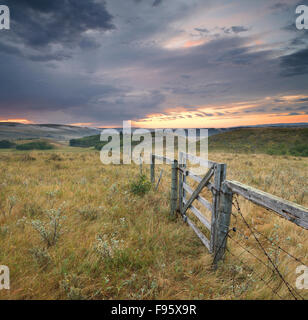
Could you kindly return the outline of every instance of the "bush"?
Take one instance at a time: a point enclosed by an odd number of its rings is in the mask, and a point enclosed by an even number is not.
[[[41,249],[43,248],[33,247],[35,248],[30,249],[29,252],[32,256],[33,260],[41,267],[45,267],[51,262],[51,258],[46,248]]]
[[[25,162],[30,161],[35,161],[36,159],[36,158],[29,154],[25,154],[21,156],[20,159],[20,160]]]
[[[15,147],[15,143],[13,143],[7,140],[1,140],[0,143],[0,149],[4,149],[11,148]]]
[[[97,218],[101,213],[101,207],[97,208],[89,206],[85,206],[77,210],[78,212],[83,218],[83,219],[88,220],[92,220],[90,221],[97,219]]]
[[[32,218],[36,216],[41,215],[43,212],[43,210],[38,204],[34,202],[29,202],[31,203],[25,203],[23,207],[23,211],[25,215]]]
[[[290,148],[290,154],[294,156],[297,156],[308,157],[308,143],[298,143],[298,141],[295,145]]]
[[[34,220],[31,222],[32,226],[40,235],[43,241],[46,242],[48,248],[49,247],[55,245],[59,238],[62,233],[62,221],[66,218],[61,215],[62,213],[62,208],[60,207],[59,209],[55,210],[56,209],[51,209],[47,211],[45,211],[49,221],[45,222],[44,222],[40,220]]]
[[[108,259],[112,259],[115,253],[120,250],[119,245],[119,240],[118,240],[114,238],[108,239],[107,235],[99,234],[98,234],[96,238],[96,243],[94,246],[94,250],[99,257],[99,258],[103,260]]]
[[[136,195],[142,196],[149,192],[151,188],[151,182],[147,180],[147,179],[145,175],[141,175],[138,180],[132,183],[130,187],[132,193]]]
[[[100,142],[100,135],[93,135],[95,136],[90,136],[77,139],[71,139],[69,143],[71,147],[81,147],[86,148],[93,147]]]
[[[81,283],[81,279],[75,274],[70,275],[66,274],[65,273],[65,278],[60,283],[60,287],[64,290],[66,294],[68,299],[73,300],[83,300],[87,298],[82,294],[82,290],[80,287]]]
[[[32,142],[24,144],[16,145],[16,149],[19,150],[47,150],[54,149],[53,145],[44,141],[40,141],[36,142]]]
[[[292,145],[279,144],[275,145],[275,144],[268,149],[266,153],[270,155],[287,155],[303,157],[308,157],[308,145],[307,143],[303,143],[299,141],[295,141]]]
[[[63,160],[61,156],[57,154],[52,154],[49,158],[49,160],[56,161],[62,161]]]

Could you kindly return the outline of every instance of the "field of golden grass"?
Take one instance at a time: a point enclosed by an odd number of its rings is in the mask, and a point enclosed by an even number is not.
[[[87,149],[65,148],[60,150],[24,152],[0,152],[0,264],[10,267],[11,290],[0,290],[0,299],[281,299],[293,298],[279,277],[230,240],[225,262],[214,272],[211,267],[212,258],[190,228],[179,218],[173,219],[169,217],[170,176],[168,167],[164,165],[164,174],[158,191],[151,190],[143,196],[134,195],[130,190],[131,183],[138,179],[139,167],[134,165],[101,165],[98,152]],[[240,155],[228,153],[211,153],[209,159],[228,164],[228,179],[236,180],[302,205],[308,207],[307,186],[308,158],[261,155]],[[308,241],[308,232],[277,216],[239,198],[241,211],[249,223],[307,265]],[[295,287],[295,268],[300,264],[269,243],[262,239],[262,243],[290,284]],[[238,227],[238,232],[231,235],[260,259],[268,264],[266,259],[234,208],[231,226]],[[297,290],[302,297],[308,298],[307,290]],[[149,168],[144,166],[145,175],[149,176]],[[204,191],[204,196],[211,196]]]

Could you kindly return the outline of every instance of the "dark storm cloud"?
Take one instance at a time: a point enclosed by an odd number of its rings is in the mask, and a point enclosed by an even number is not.
[[[231,29],[234,33],[239,33],[248,31],[249,29],[243,26],[232,26]]]
[[[294,53],[281,57],[281,65],[282,69],[281,73],[283,76],[290,77],[298,75],[301,75],[308,74],[308,48],[305,48]]]
[[[210,31],[206,28],[197,28],[193,29],[195,30],[202,33],[209,33]]]
[[[21,51],[22,50],[20,50],[16,47],[12,46],[8,44],[2,43],[0,41],[0,52],[10,55],[23,55]]]
[[[165,101],[165,97],[159,90],[154,90],[134,93],[134,88],[113,85],[106,83],[98,83],[92,80],[91,75],[86,75],[82,77],[74,74],[65,74],[49,73],[48,70],[42,70],[39,64],[31,63],[26,63],[18,56],[6,56],[5,58],[0,53],[0,70],[7,75],[0,78],[1,97],[0,104],[0,113],[2,117],[22,117],[23,114],[39,114],[40,116],[49,115],[61,118],[53,121],[68,122],[80,122],[80,117],[83,122],[102,120],[107,124],[113,124],[124,119],[134,119],[138,116],[144,117],[155,110],[162,110],[161,104]]]
[[[291,40],[290,45],[293,46],[297,47],[300,46],[305,45],[307,44],[307,40],[302,37],[303,36],[299,36]]]
[[[81,40],[85,31],[92,30],[103,31],[113,29],[112,18],[111,14],[107,11],[106,6],[104,1],[97,2],[93,0],[84,1],[72,0],[54,0],[50,1],[34,0],[6,0],[1,3],[10,6],[11,14],[11,26],[12,32],[17,39],[26,45],[32,47],[44,47],[53,44],[59,44],[63,46],[73,46]]]
[[[159,6],[162,2],[162,0],[155,0],[153,4],[153,7]]]
[[[123,93],[123,90],[114,86],[107,84],[97,84],[89,77],[77,77],[73,74],[65,74],[49,73],[48,70],[42,70],[39,64],[34,63],[25,63],[20,57],[0,55],[0,68],[5,76],[0,78],[1,97],[0,104],[0,114],[2,115],[16,112],[31,111],[41,111],[39,112],[65,110],[74,107],[83,106],[85,109],[87,104],[99,97],[108,97]],[[14,106],[9,109],[8,106]]]
[[[165,96],[159,92],[155,90],[145,93],[140,96],[131,96],[129,90],[126,92],[119,92],[115,95],[113,97],[106,95],[106,98],[104,98],[88,103],[86,108],[81,107],[73,108],[72,111],[78,116],[90,121],[101,119],[107,124],[113,124],[116,122],[120,122],[123,120],[137,120],[141,118],[146,117],[149,113],[162,111],[164,109],[161,105],[165,100]]]
[[[227,33],[234,33],[236,34],[248,31],[249,29],[243,26],[233,26],[230,28],[223,28],[224,32]]]
[[[301,106],[295,107],[295,110],[302,111],[308,111],[308,105],[304,105],[306,106]]]
[[[161,4],[163,0],[154,0],[153,4],[152,2],[152,7],[156,7],[160,5]],[[142,1],[142,0],[133,0],[137,3],[143,2]]]
[[[281,2],[278,2],[270,6],[270,9],[275,10],[286,10],[290,7],[285,3]]]
[[[299,98],[301,99],[297,99],[296,102],[307,102],[308,100],[308,98]]]
[[[87,122],[120,123],[124,119],[140,119],[154,113],[171,116],[166,110],[176,107],[196,113],[198,117],[226,116],[226,112],[200,112],[196,110],[202,105],[211,104],[219,111],[219,104],[241,101],[251,98],[271,96],[277,94],[306,93],[308,85],[299,70],[299,64],[307,68],[306,64],[301,62],[303,55],[299,54],[304,44],[300,34],[293,36],[296,52],[280,58],[271,46],[261,48],[255,44],[259,39],[250,34],[260,31],[256,25],[248,26],[228,15],[209,24],[200,13],[200,9],[206,15],[208,11],[225,3],[219,0],[215,1],[196,0],[192,1],[178,0],[172,1],[150,0],[91,0],[87,1],[61,0],[46,1],[38,0],[3,0],[1,4],[8,4],[11,10],[11,30],[0,35],[0,69],[3,76],[0,80],[0,116],[29,115],[30,120],[43,119],[59,122]],[[272,109],[270,105],[252,111],[261,113]],[[291,113],[303,111],[295,107],[289,110],[282,109]],[[288,75],[293,73],[292,81],[287,77],[281,77],[282,72]],[[240,0],[247,8],[247,12],[251,12],[250,4]],[[184,44],[172,46],[174,39]],[[201,39],[207,43],[193,45]],[[170,114],[175,120],[183,116]],[[281,23],[277,31],[289,33],[281,30]],[[230,2],[230,13],[234,4]],[[268,33],[265,42],[272,35]]]
[[[232,71],[232,67],[238,68],[238,65],[248,66],[252,66],[264,63],[269,60],[272,52],[263,50],[259,52],[251,52],[250,48],[245,45],[248,39],[236,37],[229,37],[210,41],[210,42],[200,46],[194,47],[185,51],[179,50],[173,54],[169,54],[163,51],[159,54],[159,52],[155,52],[155,56],[143,59],[146,64],[151,64],[153,67],[162,69],[168,72],[174,72],[181,71],[181,74],[186,74],[190,75],[194,72],[202,70],[219,70],[228,66]],[[220,81],[216,82],[218,86],[221,81]],[[210,84],[214,85],[215,83]]]
[[[56,52],[52,54],[36,55],[28,55],[26,56],[29,60],[39,62],[57,61],[61,61],[73,57],[69,54],[64,52]]]

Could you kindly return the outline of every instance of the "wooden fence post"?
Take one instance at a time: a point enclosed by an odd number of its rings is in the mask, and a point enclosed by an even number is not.
[[[232,200],[233,196],[232,192],[224,182],[221,187],[221,191],[222,191],[220,199],[218,214],[217,221],[217,226],[215,243],[214,258],[213,264],[216,269],[218,262],[224,258],[226,248],[227,240],[230,224],[231,215],[232,211]]]
[[[172,164],[172,170],[171,197],[171,201],[170,205],[171,215],[175,215],[176,214],[177,206],[178,185],[178,161],[176,160],[174,160]]]
[[[150,169],[151,177],[151,183],[153,183],[154,185],[155,181],[155,156],[152,154],[150,154],[151,158],[151,171]]]
[[[215,164],[214,171],[215,169],[214,178],[214,190],[212,190],[213,194],[212,213],[211,222],[211,226],[210,247],[210,253],[214,253],[216,245],[217,220],[219,214],[220,194],[222,182],[225,180],[226,176],[226,165],[224,164]]]
[[[181,214],[182,214],[183,208],[183,173],[180,169],[179,172],[179,209]],[[184,165],[183,160],[183,154],[184,153],[180,152],[179,159],[179,168],[182,169],[183,169]]]

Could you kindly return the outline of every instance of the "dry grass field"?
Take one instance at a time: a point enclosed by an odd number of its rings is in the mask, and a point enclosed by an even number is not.
[[[293,298],[279,277],[231,241],[228,242],[229,250],[224,264],[214,272],[211,267],[212,258],[190,228],[180,218],[174,219],[169,218],[169,171],[166,165],[159,191],[151,190],[143,196],[132,194],[130,184],[138,179],[139,167],[134,165],[101,165],[98,151],[65,147],[57,150],[24,152],[4,151],[0,152],[0,263],[10,267],[11,290],[0,290],[0,299],[281,299]],[[211,153],[210,159],[228,164],[228,179],[236,180],[302,205],[308,207],[307,187],[308,158],[254,154]],[[242,213],[252,225],[287,251],[307,264],[308,250],[308,232],[275,215],[238,198]],[[300,264],[264,240],[262,244],[271,255],[290,284],[295,287],[295,268]],[[231,226],[236,226],[239,231],[231,235],[263,261],[268,262],[234,209]],[[307,290],[297,290],[303,298],[308,298]],[[145,174],[149,177],[149,168],[145,167]]]

